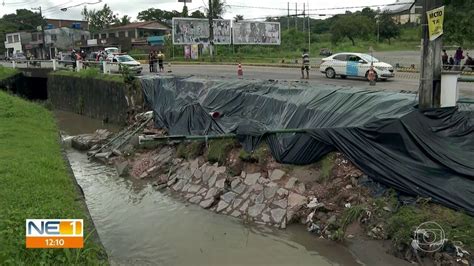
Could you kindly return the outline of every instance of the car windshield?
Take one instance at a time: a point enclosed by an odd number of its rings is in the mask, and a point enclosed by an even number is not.
[[[370,55],[366,54],[360,54],[360,57],[364,60],[368,62],[378,62],[380,61],[376,58]]]
[[[117,56],[117,60],[120,62],[126,62],[135,61],[131,56],[127,55],[123,55],[121,56]]]
[[[16,53],[16,56],[18,57],[22,57],[25,55],[22,53]]]
[[[114,53],[118,53],[118,48],[109,48],[111,49],[107,49],[107,53],[110,54]]]

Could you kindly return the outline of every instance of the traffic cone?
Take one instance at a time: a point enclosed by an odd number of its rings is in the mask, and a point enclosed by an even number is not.
[[[239,78],[242,78],[243,76],[243,71],[242,66],[239,62],[237,72]]]
[[[171,73],[172,73],[171,64],[169,61],[168,66],[168,71],[166,72]]]

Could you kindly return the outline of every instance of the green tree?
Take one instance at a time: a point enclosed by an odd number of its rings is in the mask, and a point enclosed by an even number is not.
[[[124,15],[124,17],[123,15],[121,19],[120,17],[120,21],[119,24],[122,25],[126,25],[131,23],[131,17],[127,16],[129,15]]]
[[[17,9],[16,13],[8,14],[4,15],[0,20],[0,53],[5,53],[5,48],[4,44],[5,38],[6,33],[9,33],[13,32],[26,30],[27,31],[36,31],[37,27],[46,24],[45,20],[37,13],[31,11],[26,9]]]
[[[89,22],[89,27],[91,31],[96,32],[109,27],[114,24],[120,24],[120,20],[119,20],[117,15],[113,13],[113,12],[106,3],[103,8],[98,10],[92,9],[94,10],[89,10],[85,6],[81,13],[84,19]]]
[[[221,17],[225,14],[227,7],[225,0],[211,0],[212,8],[212,17],[216,19],[223,18]],[[207,17],[209,17],[209,9],[206,9]]]
[[[374,31],[374,25],[370,18],[361,15],[346,13],[347,14],[337,16],[334,22],[331,27],[332,41],[334,44],[346,37],[351,41],[353,46],[355,46],[355,38],[368,38]]]
[[[192,12],[190,17],[195,18],[204,18],[207,16],[204,13],[199,10],[194,10],[196,11]]]
[[[469,41],[472,45],[474,42],[474,0],[445,0],[444,30],[445,42],[449,42],[453,44],[459,45],[463,45]]]
[[[162,9],[149,8],[149,9],[138,12],[137,19],[141,21],[159,21],[166,24],[174,17],[181,17],[181,13],[175,10],[171,11],[161,10]]]
[[[391,40],[400,36],[400,26],[395,23],[391,15],[385,12],[378,17],[378,25],[379,35],[382,40],[386,39],[389,43],[389,45],[391,44]]]
[[[238,22],[239,21],[244,20],[244,16],[242,15],[236,15],[234,18],[234,22]]]
[[[183,6],[183,9],[181,15],[183,17],[188,17],[188,7],[187,6]]]

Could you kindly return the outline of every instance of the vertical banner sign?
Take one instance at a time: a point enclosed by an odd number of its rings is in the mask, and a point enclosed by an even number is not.
[[[444,6],[431,10],[427,12],[428,24],[430,41],[433,41],[439,37],[443,34],[444,9]]]

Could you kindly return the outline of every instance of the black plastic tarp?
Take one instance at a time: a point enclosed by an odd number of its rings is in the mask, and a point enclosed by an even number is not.
[[[348,87],[336,87],[328,85],[310,85],[306,83],[267,81],[246,81],[230,79],[216,80],[205,80],[197,78],[159,77],[146,77],[141,79],[146,101],[154,111],[156,127],[167,128],[171,135],[213,135],[227,133],[236,133],[247,151],[256,148],[260,141],[266,140],[274,157],[279,163],[308,164],[315,162],[332,150],[338,150],[343,153],[356,165],[373,179],[407,194],[428,197],[442,204],[474,215],[474,110],[467,105],[460,108],[445,108],[421,112],[416,107],[416,95],[391,92],[371,91]],[[305,129],[305,133],[277,134],[267,134],[271,129]],[[220,112],[221,118],[213,119],[209,112]]]

